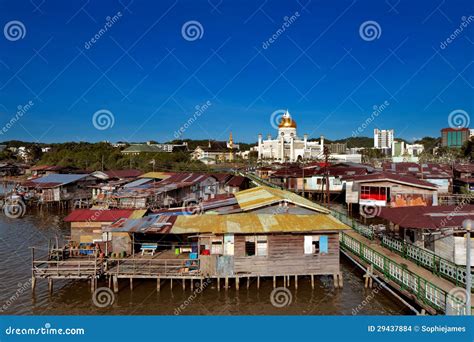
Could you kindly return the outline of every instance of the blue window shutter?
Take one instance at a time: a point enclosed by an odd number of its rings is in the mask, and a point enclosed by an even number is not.
[[[328,252],[328,236],[323,235],[321,236],[320,237],[320,244],[319,242],[320,248],[320,253],[324,253],[327,254]]]

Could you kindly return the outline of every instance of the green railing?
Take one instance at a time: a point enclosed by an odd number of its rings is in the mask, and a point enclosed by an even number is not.
[[[409,243],[399,239],[383,235],[381,241],[381,245],[395,252],[406,259],[414,261],[418,265],[423,267],[429,270],[435,274],[443,277],[451,281],[457,285],[466,285],[466,266],[458,265],[444,258],[437,255],[433,252]],[[374,237],[373,229],[364,225],[349,217],[345,214],[334,210],[332,210],[332,214],[337,218],[351,227],[362,235],[372,240]]]
[[[243,176],[248,178],[258,184],[265,185],[270,187],[279,189],[283,189],[283,188],[279,186],[261,178],[253,174],[244,172],[241,172],[241,176]]]
[[[458,315],[466,315],[466,310],[465,305],[462,300],[448,293],[429,281],[410,271],[402,265],[397,263],[380,253],[374,250],[363,243],[342,232],[340,234],[340,242],[341,248],[354,254],[366,262],[372,265],[377,270],[383,274],[385,278],[397,284],[401,289],[413,294],[421,302],[431,307],[440,312]]]

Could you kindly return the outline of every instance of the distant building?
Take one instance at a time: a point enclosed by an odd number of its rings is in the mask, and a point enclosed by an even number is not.
[[[421,144],[407,144],[403,141],[393,141],[391,150],[392,156],[393,157],[398,157],[405,156],[416,157],[420,155],[424,150],[424,146]]]
[[[442,145],[443,147],[458,148],[462,146],[470,137],[471,132],[469,128],[443,128],[441,131]]]
[[[329,150],[332,155],[332,153],[339,154],[343,154],[347,152],[347,144],[345,143],[330,143],[329,145],[328,143]]]
[[[377,148],[391,148],[393,143],[394,137],[394,131],[393,129],[389,130],[384,130],[374,129],[374,147]]]
[[[127,148],[126,148],[120,152],[127,155],[136,155],[142,153],[154,153],[165,152],[169,153],[174,152],[179,150],[183,150],[183,151],[187,149],[187,143],[179,144],[156,144],[148,143],[146,144],[133,144]]]
[[[258,160],[272,160],[280,163],[287,162],[292,162],[304,159],[314,159],[319,158],[323,155],[324,141],[324,137],[321,136],[320,142],[313,142],[308,141],[308,134],[304,135],[303,139],[299,138],[296,130],[297,126],[295,121],[293,120],[288,111],[286,111],[279,122],[278,129],[278,135],[273,139],[269,134],[266,141],[262,139],[262,134],[258,134],[258,146],[256,147],[258,152]]]
[[[238,153],[239,148],[240,148],[238,144],[234,144],[232,134],[230,132],[229,141],[217,141],[209,140],[208,145],[206,146],[197,146],[195,150],[191,153],[191,159],[200,161],[207,165],[212,164],[229,161],[232,162],[235,158],[236,153]]]

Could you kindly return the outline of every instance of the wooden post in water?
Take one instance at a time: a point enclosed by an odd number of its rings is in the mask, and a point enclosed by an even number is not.
[[[133,278],[130,278],[130,290],[133,290]]]
[[[298,275],[295,275],[295,289],[298,289]]]
[[[273,276],[273,288],[276,288],[276,276]]]
[[[35,289],[36,284],[36,280],[34,270],[34,247],[31,248],[32,254],[32,265],[31,269],[32,275],[32,291],[36,290]]]
[[[257,276],[257,289],[261,288],[260,287],[260,276]]]
[[[343,288],[343,274],[341,273],[339,273],[339,288]]]
[[[50,294],[54,293],[53,292],[53,279],[49,278],[48,279],[48,289]]]
[[[218,276],[217,281],[217,290],[220,291],[220,279]]]
[[[250,277],[247,277],[247,291],[249,289],[250,285]]]
[[[239,282],[240,278],[238,277],[236,277],[235,280],[235,285],[237,292],[239,289]]]
[[[173,287],[173,278],[171,278],[170,281],[170,288],[172,291]]]
[[[182,284],[182,288],[184,292],[185,289],[185,280],[183,277]]]
[[[313,285],[315,285],[314,280],[314,276],[315,275],[311,274],[311,285],[313,290],[315,286]]]
[[[192,292],[194,288],[193,279],[190,279],[190,286]]]
[[[161,281],[160,278],[157,278],[157,292],[160,292]]]
[[[118,293],[119,291],[118,281],[118,277],[117,276],[113,276],[113,287],[114,293]]]
[[[228,288],[229,280],[227,276],[225,278],[225,289],[227,292]]]

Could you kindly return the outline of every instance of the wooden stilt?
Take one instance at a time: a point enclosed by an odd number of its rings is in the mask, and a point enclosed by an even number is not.
[[[220,279],[218,276],[217,281],[217,288],[219,292],[220,290]]]
[[[49,278],[48,281],[48,289],[50,294],[54,293],[53,292],[53,279]]]
[[[235,280],[235,285],[237,292],[239,289],[239,282],[240,278],[238,277],[236,277]]]
[[[185,283],[185,279],[182,279],[182,289],[185,290],[185,285],[186,287]]]
[[[36,279],[33,275],[32,280],[32,291],[36,290],[35,289],[36,283]]]
[[[172,291],[173,287],[173,280],[171,277],[170,284],[170,288]]]
[[[257,289],[261,288],[260,287],[260,276],[257,276]]]
[[[339,288],[343,288],[343,277],[342,273],[340,273],[338,274],[339,282]]]
[[[112,288],[112,277],[109,276],[108,279],[108,287],[111,288]]]
[[[119,291],[118,282],[118,278],[117,276],[113,276],[113,283],[114,293],[118,293]]]
[[[276,276],[273,276],[273,288],[276,288]]]
[[[283,276],[283,287],[287,288],[286,287],[286,283],[287,277],[285,276]]]
[[[228,290],[229,281],[228,277],[225,277],[225,290]]]
[[[130,278],[130,290],[133,290],[133,278]]]
[[[157,278],[157,292],[160,292],[161,285],[161,281],[160,278]]]
[[[311,274],[311,285],[313,290],[315,286],[313,285],[315,285],[314,280],[314,276],[315,275]]]
[[[202,291],[203,287],[203,279],[201,276],[200,283],[200,288]]]
[[[298,277],[299,276],[295,275],[295,289],[298,289]]]
[[[291,277],[289,274],[287,277],[287,283],[288,287],[290,287],[290,283]]]
[[[250,285],[250,277],[247,277],[247,289],[249,289]]]
[[[333,274],[333,278],[334,288],[338,288],[337,274]]]

